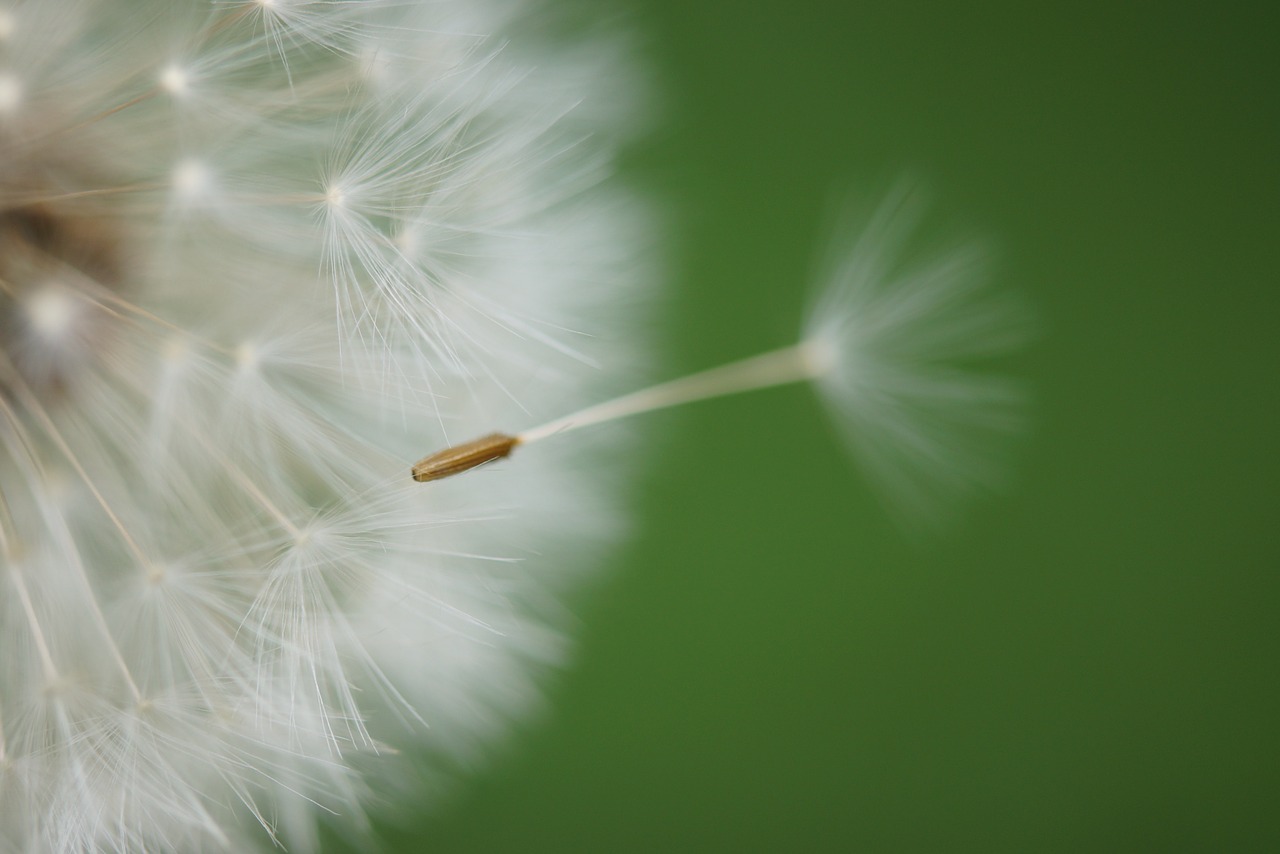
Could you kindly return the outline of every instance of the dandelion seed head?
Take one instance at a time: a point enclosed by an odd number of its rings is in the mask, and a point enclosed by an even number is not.
[[[603,67],[625,80],[626,53],[565,54],[522,37],[521,16],[539,14],[537,3],[371,0],[363,3],[170,0],[44,0],[0,13],[0,573],[0,850],[30,851],[314,849],[322,821],[361,831],[372,786],[423,794],[448,782],[452,768],[481,761],[512,719],[537,706],[539,674],[564,656],[559,591],[621,527],[611,485],[587,471],[550,472],[550,462],[488,472],[486,481],[423,491],[402,474],[425,442],[592,398],[603,376],[641,360],[645,347],[630,323],[652,277],[641,258],[649,214],[633,195],[608,185],[621,134],[581,106],[602,98]],[[608,96],[626,102],[629,82]]]

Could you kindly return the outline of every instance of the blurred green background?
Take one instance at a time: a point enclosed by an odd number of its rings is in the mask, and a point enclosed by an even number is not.
[[[904,172],[926,180],[939,221],[995,241],[1000,286],[1024,292],[1041,317],[1039,341],[1011,365],[1035,387],[1034,422],[1010,493],[976,504],[959,530],[921,546],[895,528],[866,483],[848,465],[812,394],[801,387],[654,415],[655,451],[637,495],[641,524],[608,580],[573,605],[582,622],[577,663],[551,686],[552,714],[524,727],[494,768],[462,787],[455,802],[414,829],[384,831],[404,851],[1280,851],[1277,659],[1280,605],[1276,381],[1280,254],[1280,43],[1273,4],[851,2],[847,0],[628,0],[664,94],[667,122],[630,161],[630,178],[669,202],[675,218],[665,372],[673,375],[790,342],[834,203],[851,188],[873,202]]]

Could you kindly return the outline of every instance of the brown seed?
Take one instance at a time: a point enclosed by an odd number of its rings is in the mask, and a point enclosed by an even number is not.
[[[494,433],[472,441],[450,447],[421,459],[412,467],[412,476],[415,481],[422,482],[437,480],[460,473],[497,459],[506,457],[520,442],[519,437],[498,433]]]

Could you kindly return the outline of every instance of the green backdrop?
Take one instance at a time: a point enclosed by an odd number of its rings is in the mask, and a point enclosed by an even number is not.
[[[976,505],[960,529],[922,546],[892,526],[869,486],[850,468],[811,394],[801,387],[653,416],[654,450],[638,492],[639,530],[605,583],[573,605],[582,622],[576,665],[551,685],[551,714],[522,728],[495,767],[461,788],[454,802],[415,828],[384,831],[404,851],[1278,851],[1277,671],[1280,529],[1277,519],[1277,272],[1280,268],[1280,48],[1271,4],[1060,2],[862,2],[851,0],[633,0],[629,8],[664,92],[667,122],[631,160],[630,179],[664,197],[674,213],[673,284],[664,319],[667,373],[693,370],[789,341],[838,187],[878,196],[904,171],[926,180],[940,220],[994,239],[1000,286],[1023,291],[1040,315],[1040,337],[1011,367],[1035,388],[1034,422],[1010,493]]]

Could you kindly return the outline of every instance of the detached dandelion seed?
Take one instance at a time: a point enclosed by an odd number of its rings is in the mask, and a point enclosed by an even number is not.
[[[815,384],[854,455],[881,485],[902,522],[938,523],[963,493],[997,481],[1002,469],[1000,455],[1019,426],[1022,395],[1014,382],[974,367],[976,362],[1011,351],[1024,342],[1029,327],[1026,312],[1011,295],[985,293],[976,270],[979,255],[969,246],[915,263],[899,257],[917,225],[923,205],[920,192],[904,182],[891,193],[858,238],[839,244],[851,246],[828,274],[798,343],[613,399],[512,435],[498,433],[440,451],[419,461],[412,469],[413,480],[428,481],[452,476],[508,455],[516,448],[575,430],[660,409],[728,395],[802,382]]]

